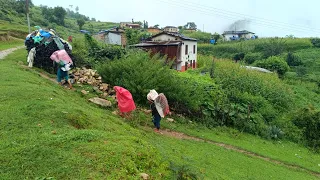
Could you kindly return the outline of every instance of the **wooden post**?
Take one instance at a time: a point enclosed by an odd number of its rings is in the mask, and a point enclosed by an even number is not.
[[[29,12],[29,2],[30,1],[26,0],[26,12],[27,18],[28,28],[28,32],[31,33],[30,25]]]

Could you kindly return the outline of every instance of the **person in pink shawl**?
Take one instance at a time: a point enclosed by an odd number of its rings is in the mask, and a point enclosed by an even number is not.
[[[136,108],[133,98],[130,92],[126,89],[122,87],[118,86],[114,86],[114,89],[116,93],[116,97],[118,102],[118,107],[120,112],[120,116],[124,117],[128,117],[130,115],[131,111],[135,110]]]

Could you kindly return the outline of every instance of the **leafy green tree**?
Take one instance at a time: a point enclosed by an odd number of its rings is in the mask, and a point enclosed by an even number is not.
[[[75,9],[78,14],[79,12],[79,8],[78,5]]]
[[[53,14],[55,18],[55,22],[59,25],[60,25],[64,26],[65,24],[64,20],[66,15],[67,15],[67,13],[65,9],[61,7],[58,6],[53,9]]]
[[[16,12],[26,14],[26,0],[17,0],[15,3],[15,5],[13,7]],[[31,0],[29,0],[29,8],[33,7],[34,6]]]
[[[282,76],[290,69],[289,66],[285,60],[279,57],[275,56],[272,56],[265,60],[256,61],[254,64],[259,67],[268,69],[268,70],[272,71],[276,71],[279,75],[280,77]]]
[[[161,25],[157,24],[153,26],[156,28],[160,28],[158,27]]]
[[[215,45],[217,42],[221,37],[221,35],[216,32],[213,34],[213,38],[215,41]]]
[[[189,22],[183,27],[186,29],[197,29],[197,25],[193,22]]]
[[[49,7],[45,6],[40,6],[42,13],[43,17],[49,21],[54,21],[53,9]]]
[[[77,23],[78,24],[80,31],[85,23],[85,20],[83,19],[79,19],[78,18]]]
[[[266,43],[260,44],[255,46],[255,51],[263,52],[264,58],[267,58],[272,56],[276,56],[281,54],[286,50],[287,46],[286,40],[283,38],[272,38],[265,42]]]

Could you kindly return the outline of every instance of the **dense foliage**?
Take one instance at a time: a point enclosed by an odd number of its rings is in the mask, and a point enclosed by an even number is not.
[[[289,69],[289,67],[286,61],[280,57],[274,56],[272,56],[265,60],[256,61],[254,64],[256,66],[267,69],[273,71],[277,72],[280,75],[278,76],[283,76]]]
[[[296,115],[293,120],[294,124],[301,128],[305,140],[307,145],[311,147],[315,150],[319,150],[320,146],[320,130],[319,132],[320,126],[320,111],[316,110],[312,107],[308,107],[302,109],[296,113]]]
[[[211,79],[203,80],[200,78],[197,79],[192,76],[180,75],[175,71],[164,65],[165,59],[156,55],[151,58],[149,54],[144,52],[135,50],[130,52],[127,56],[124,56],[117,61],[112,61],[103,65],[99,70],[99,72],[105,81],[115,85],[123,86],[131,92],[135,101],[142,105],[146,105],[147,101],[146,96],[150,89],[154,89],[165,94],[172,108],[177,112],[183,113],[192,116],[201,116],[200,111],[200,107],[203,102],[211,100],[211,98],[219,98],[219,87],[209,80]]]

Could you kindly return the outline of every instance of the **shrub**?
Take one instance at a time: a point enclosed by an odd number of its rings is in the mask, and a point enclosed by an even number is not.
[[[298,66],[302,64],[300,57],[292,53],[293,52],[288,52],[286,59],[287,62],[289,66]]]
[[[90,57],[90,59],[86,62],[89,63],[89,66],[99,65],[104,62],[104,61],[117,59],[122,57],[127,52],[122,47],[115,45],[107,45],[99,42],[92,38],[93,37],[85,33],[85,49],[88,49],[88,52],[87,57]],[[82,47],[84,47],[83,44]]]
[[[268,138],[275,140],[282,139],[284,135],[284,133],[279,127],[272,125],[274,126],[269,126],[268,129]]]
[[[244,58],[245,54],[242,52],[235,54],[233,58],[233,60],[238,61],[242,60]]]
[[[320,46],[320,39],[318,38],[313,38],[315,39],[311,39],[311,42],[313,46],[319,48]]]
[[[304,77],[307,73],[307,68],[303,66],[298,66],[296,69],[297,76],[300,77]]]
[[[173,179],[180,180],[195,180],[200,179],[200,178],[197,172],[196,172],[188,165],[178,165],[172,162],[170,162],[170,164],[169,168],[173,173]]]
[[[275,71],[280,75],[278,76],[283,76],[289,69],[288,63],[279,57],[273,56],[265,60],[256,61],[254,64],[259,67],[267,69],[271,71]]]
[[[247,64],[251,64],[258,60],[261,60],[262,58],[262,54],[260,53],[249,53],[245,55],[244,60]]]
[[[281,38],[270,38],[272,39],[268,39],[262,43],[256,45],[255,47],[255,51],[258,51],[263,53],[263,57],[266,58],[273,56],[276,56],[281,54],[285,51],[287,46],[286,41],[285,39]]]
[[[147,53],[142,51],[133,50],[118,60],[106,63],[98,69],[99,73],[102,76],[103,80],[113,85],[121,86],[129,90],[132,94],[135,101],[136,102],[142,105],[146,105],[146,96],[150,89],[154,89],[159,92],[163,92],[166,96],[170,104],[171,108],[180,113],[184,113],[191,116],[200,116],[200,107],[202,103],[210,100],[212,101],[219,96],[217,95],[220,93],[219,86],[213,83],[209,77],[205,78],[197,74],[179,73],[169,68],[169,66],[165,66],[165,57],[161,58],[158,54],[152,57]]]
[[[319,132],[320,126],[320,111],[315,109],[314,107],[306,107],[297,112],[297,113],[293,120],[294,124],[303,130],[304,139],[305,139],[307,145],[313,149],[318,151],[320,147],[320,130]]]

